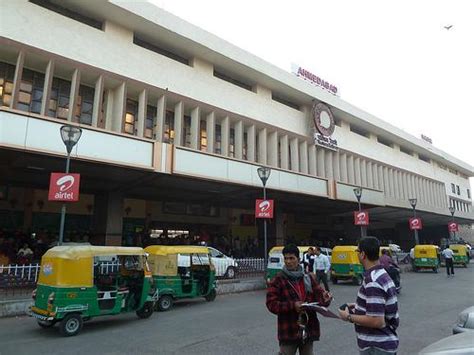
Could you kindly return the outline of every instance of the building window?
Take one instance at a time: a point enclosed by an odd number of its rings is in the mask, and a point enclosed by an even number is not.
[[[8,107],[10,106],[13,89],[13,83],[15,70],[15,66],[4,62],[0,62],[0,106],[4,107]]]
[[[77,99],[77,102],[75,115],[77,122],[88,125],[92,125],[92,116],[93,110],[95,89],[84,85],[80,85],[79,91],[79,95]]]
[[[134,44],[141,47],[154,52],[181,63],[187,65],[189,65],[189,60],[186,58],[180,55],[169,50],[163,48],[155,44],[153,44],[140,38],[135,34],[134,33],[133,42]]]
[[[452,193],[456,194],[454,193],[456,193],[455,184],[451,183],[451,189]]]
[[[241,79],[231,74],[224,73],[220,71],[214,70],[214,71],[213,75],[218,78],[222,80],[226,81],[232,84],[240,87],[249,91],[252,91],[252,85],[246,83]]]
[[[456,185],[457,196],[458,195],[460,195],[460,189],[459,185]]]
[[[71,86],[71,82],[58,78],[54,78],[52,85],[50,98],[48,115],[51,117],[55,117],[63,119],[67,119],[69,108],[69,102]]]
[[[151,105],[147,105],[147,110],[145,122],[145,129],[144,136],[147,138],[153,139],[155,138],[153,134],[154,125],[156,120],[157,113],[157,109],[156,107]]]
[[[413,155],[412,151],[411,151],[408,149],[402,146],[400,146],[400,150],[401,152],[406,154],[409,155]]]
[[[281,96],[276,95],[272,93],[272,100],[289,107],[299,111],[300,110],[300,106],[296,103],[292,101],[289,99],[284,98]]]
[[[248,146],[248,136],[246,132],[243,135],[243,149],[242,156],[244,160],[248,160],[248,154],[247,156]]]
[[[470,189],[467,189],[467,196],[470,200],[471,198]]]
[[[183,146],[187,147],[191,147],[191,118],[192,117],[184,115],[183,130],[183,138],[184,142]]]
[[[292,170],[292,166],[291,149],[290,145],[288,145],[288,169],[291,170]]]
[[[350,131],[364,137],[369,138],[369,132],[359,127],[352,125],[350,125]]]
[[[174,142],[174,135],[175,137],[174,128],[174,112],[172,111],[168,111],[167,109],[165,119],[164,133],[163,142],[166,143],[173,144]]]
[[[217,124],[216,123],[215,130],[215,153],[217,154],[221,154],[222,151],[221,146],[222,142],[221,129],[221,125]]]
[[[23,111],[36,113],[40,113],[43,94],[44,80],[44,74],[34,71],[28,69],[24,69],[22,74],[22,78],[19,90],[19,95],[18,99],[17,108]]]
[[[260,151],[259,146],[259,134],[256,134],[255,139],[255,161],[258,162],[259,162],[259,155]]]
[[[421,160],[428,163],[431,163],[430,157],[429,159],[428,157],[421,155],[419,155],[419,160]]]
[[[136,133],[135,128],[135,123],[137,119],[138,111],[138,102],[130,99],[127,99],[126,104],[126,110],[124,126],[124,133],[131,134],[133,134],[132,135]]]
[[[206,126],[207,124],[205,120],[201,120],[200,123],[200,150],[203,151],[207,151],[207,128]]]
[[[235,129],[231,128],[230,127],[229,138],[229,157],[235,157]]]

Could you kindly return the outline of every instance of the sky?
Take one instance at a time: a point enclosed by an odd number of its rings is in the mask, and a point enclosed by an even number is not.
[[[419,138],[423,134],[431,138],[434,146],[474,167],[474,26],[474,0],[401,0],[395,1],[373,0],[298,0],[288,1],[242,0],[236,1],[202,0],[148,0],[165,10],[287,71],[291,71],[291,63],[296,63],[337,86],[342,99]],[[444,27],[451,25],[449,30]]]

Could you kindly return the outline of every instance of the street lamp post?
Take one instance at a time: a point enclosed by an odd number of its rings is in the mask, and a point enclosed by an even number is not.
[[[409,202],[412,207],[413,211],[413,217],[416,218],[416,210],[417,198],[411,198],[410,197]],[[414,229],[415,242],[417,246],[419,244],[419,240],[418,231],[417,229]]]
[[[358,188],[354,188],[353,190],[358,202],[358,209],[360,213],[362,210],[361,205],[362,187],[356,187]],[[361,237],[367,236],[366,235],[367,233],[366,226],[362,225],[360,225],[360,231]]]
[[[455,210],[454,206],[450,206],[449,209],[450,212],[452,217],[451,221],[452,223],[454,222],[454,218]],[[450,237],[452,242],[456,240],[456,233],[457,232],[453,231]]]
[[[262,182],[263,186],[263,199],[266,200],[266,183],[270,175],[271,171],[271,169],[267,167],[260,167],[257,169],[258,175],[259,177]],[[267,265],[267,221],[265,217],[264,220],[264,265]]]
[[[70,154],[74,146],[76,145],[80,138],[82,133],[82,129],[77,127],[67,125],[63,125],[60,129],[61,138],[66,147],[67,154],[66,167],[65,173],[68,174],[70,166]],[[66,205],[64,202],[61,209],[61,215],[60,224],[58,245],[62,245],[64,238],[64,230],[66,210]]]

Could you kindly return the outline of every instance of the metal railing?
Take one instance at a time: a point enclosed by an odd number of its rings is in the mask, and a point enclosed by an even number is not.
[[[40,268],[40,264],[28,264],[24,265],[12,264],[7,265],[0,265],[0,300],[21,297],[28,297],[33,289],[35,288],[39,273]]]
[[[222,262],[216,261],[214,263],[216,270],[216,274],[218,278],[231,279],[237,279],[257,277],[263,276],[265,269],[265,264],[263,258],[241,258],[239,259],[234,259],[235,263],[227,262],[229,261],[223,260]]]

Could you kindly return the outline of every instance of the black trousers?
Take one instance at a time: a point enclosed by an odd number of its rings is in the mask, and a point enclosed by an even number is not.
[[[326,290],[327,291],[329,291],[328,281],[327,280],[327,275],[324,270],[316,270],[316,279],[319,284],[322,282],[323,283]]]
[[[446,258],[445,260],[447,275],[449,276],[451,271],[451,274],[454,275],[454,270],[453,259],[451,258]]]

